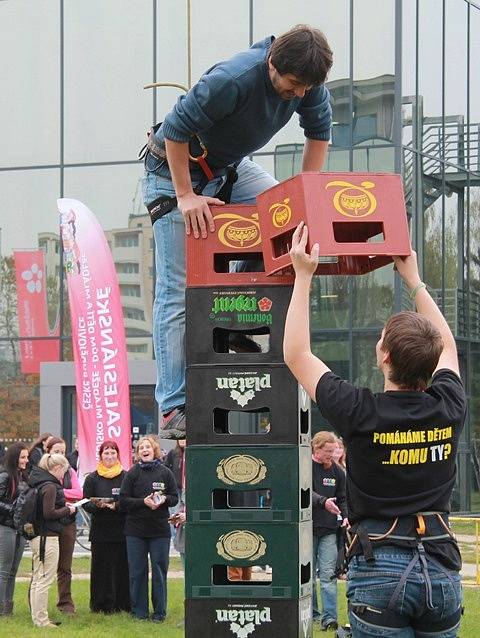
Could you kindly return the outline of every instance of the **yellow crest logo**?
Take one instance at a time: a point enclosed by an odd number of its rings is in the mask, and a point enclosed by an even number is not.
[[[261,243],[261,235],[257,212],[250,217],[245,217],[235,213],[221,213],[214,216],[214,220],[226,220],[221,226],[218,231],[218,239],[224,245],[235,249],[252,247]]]
[[[272,222],[275,227],[280,228],[284,227],[290,221],[292,214],[290,206],[288,205],[290,200],[289,198],[285,198],[282,202],[274,204],[268,209],[272,216]]]
[[[374,195],[370,190],[376,186],[373,182],[365,181],[358,185],[346,181],[336,180],[328,183],[325,188],[335,187],[341,187],[335,194],[333,198],[333,204],[336,210],[344,216],[356,218],[371,215],[376,209],[377,205],[377,201]]]
[[[247,560],[252,561],[264,555],[266,551],[266,543],[263,536],[248,530],[236,530],[220,536],[216,545],[217,553],[227,560]]]
[[[233,455],[220,461],[217,467],[217,475],[218,479],[227,484],[248,484],[253,485],[260,482],[265,478],[267,471],[264,461],[253,456],[249,455]]]

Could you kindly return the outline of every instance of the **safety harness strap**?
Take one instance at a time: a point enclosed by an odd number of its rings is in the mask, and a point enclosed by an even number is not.
[[[146,207],[149,213],[152,225],[159,219],[173,210],[177,205],[177,198],[168,196],[160,196],[148,204]],[[226,178],[220,189],[214,196],[227,204],[230,203],[232,193],[233,185],[238,179],[238,174],[236,169],[239,164],[235,164],[226,168]],[[193,189],[195,194],[201,195],[210,180],[204,175]]]

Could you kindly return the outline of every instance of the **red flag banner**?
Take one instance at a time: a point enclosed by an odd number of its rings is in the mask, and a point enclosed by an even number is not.
[[[19,330],[19,337],[59,337],[58,325],[51,332],[49,327],[46,285],[45,257],[43,251],[39,250],[14,251],[14,257],[17,297],[17,306]],[[59,360],[60,348],[58,339],[29,340],[20,341],[21,372],[25,374],[39,372],[41,362]]]

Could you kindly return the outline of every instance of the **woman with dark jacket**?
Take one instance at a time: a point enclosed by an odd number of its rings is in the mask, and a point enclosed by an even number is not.
[[[4,460],[5,471],[0,473],[0,616],[12,614],[13,610],[13,599],[16,575],[25,546],[26,541],[15,529],[13,521],[14,506],[19,494],[27,488],[26,477],[26,469],[28,462],[28,447],[23,443],[19,442],[11,445],[6,452]]]
[[[57,608],[62,612],[66,614],[71,614],[75,613],[75,609],[71,591],[72,569],[72,564],[74,548],[76,537],[76,515],[75,513],[70,516],[69,522],[63,526],[59,538],[59,555],[57,571],[57,577],[58,595]],[[67,502],[74,502],[81,499],[83,494],[76,472],[69,464],[61,480],[65,498]],[[60,454],[66,457],[66,443],[61,437],[51,437],[46,444],[47,452],[51,454]]]
[[[48,432],[46,433],[40,434],[38,438],[33,442],[28,451],[29,458],[28,467],[29,472],[37,465],[42,457],[47,451],[46,446],[49,440],[53,435]]]
[[[96,471],[91,473],[86,477],[83,488],[84,497],[91,499],[82,507],[91,514],[91,527],[90,531],[91,551],[90,605],[91,611],[109,613],[121,611],[130,611],[129,578],[126,544],[124,533],[125,514],[119,511],[119,499],[120,489],[125,473],[120,462],[119,448],[116,442],[107,440],[102,443],[99,450],[99,461]]]
[[[69,466],[68,462],[62,454],[45,454],[37,466],[33,468],[28,481],[30,486],[38,489],[41,517],[41,524],[40,535],[29,542],[32,551],[33,573],[30,588],[30,606],[33,623],[39,627],[57,627],[48,618],[48,591],[55,578],[59,555],[59,543],[58,539],[64,524],[68,522],[70,515],[74,514],[75,508],[70,504],[66,503],[61,481]]]
[[[178,501],[177,486],[173,475],[160,460],[160,446],[152,436],[144,436],[139,439],[136,445],[135,459],[137,463],[126,473],[120,492],[120,508],[126,512],[125,532],[127,543],[127,550],[130,578],[130,597],[133,617],[146,620],[149,616],[148,589],[148,556],[150,555],[152,571],[152,596],[153,610],[152,621],[163,622],[166,616],[167,596],[167,577],[170,545],[169,506],[174,506]]]

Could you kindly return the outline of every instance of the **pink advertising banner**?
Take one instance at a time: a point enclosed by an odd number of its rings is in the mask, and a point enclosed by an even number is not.
[[[20,337],[59,337],[58,324],[51,331],[49,325],[46,286],[47,285],[44,253],[40,250],[17,250],[13,252],[15,268],[17,299],[17,311]],[[39,373],[40,363],[47,361],[58,361],[60,352],[59,345],[59,340],[55,338],[50,340],[28,340],[20,341],[20,350],[21,370],[23,374]]]
[[[77,403],[77,430],[79,446],[80,471],[83,475],[96,469],[99,448],[104,440],[115,440],[119,448],[122,465],[126,470],[131,464],[131,436],[129,386],[126,344],[121,302],[117,276],[109,247],[102,229],[93,213],[80,201],[65,198],[58,200],[61,233],[64,251],[64,266],[67,280],[72,329],[72,337],[76,377]]]

